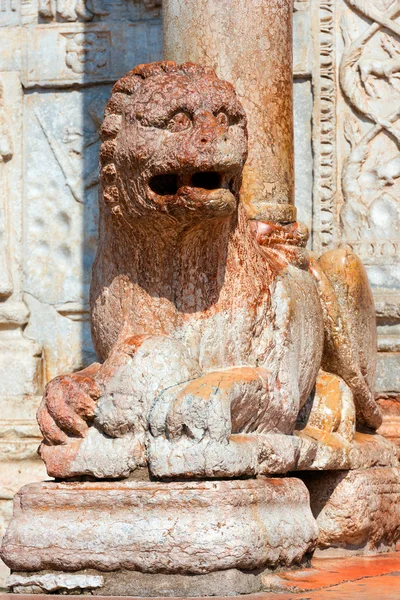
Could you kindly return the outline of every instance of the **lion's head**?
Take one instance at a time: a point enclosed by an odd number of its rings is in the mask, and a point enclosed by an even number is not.
[[[236,210],[242,170],[247,156],[247,139],[246,116],[231,84],[220,80],[212,69],[188,63],[180,66],[172,62],[159,62],[136,67],[115,84],[105,112],[106,116],[101,130],[102,144],[100,153],[102,169],[101,174],[104,200],[115,214],[129,220],[156,212],[180,220],[199,218],[204,219],[228,215]]]

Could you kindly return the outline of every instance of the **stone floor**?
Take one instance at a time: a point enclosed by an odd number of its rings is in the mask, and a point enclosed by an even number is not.
[[[337,559],[318,558],[314,559],[311,569],[268,575],[264,583],[275,591],[246,596],[246,600],[396,600],[400,600],[400,552],[371,557],[352,557]],[[5,593],[0,593],[0,600],[50,600],[55,597],[59,600],[60,596],[44,595],[13,595]],[[82,599],[93,600],[93,596],[73,596],[77,600]],[[127,597],[120,597],[120,600],[127,600]],[[119,600],[116,596],[111,600]],[[213,600],[223,600],[214,597]]]

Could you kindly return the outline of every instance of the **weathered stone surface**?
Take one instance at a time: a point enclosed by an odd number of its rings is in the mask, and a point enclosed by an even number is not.
[[[400,538],[400,468],[381,468],[377,468],[337,472],[325,472],[302,474],[302,479],[306,484],[310,493],[311,508],[319,526],[318,549],[331,555],[372,553],[395,548],[396,541]]]
[[[227,570],[197,575],[190,575],[155,573],[145,573],[125,570],[110,572],[104,572],[100,577],[96,571],[86,570],[80,573],[63,573],[40,575],[34,575],[27,573],[19,573],[10,577],[7,582],[13,593],[23,594],[32,593],[46,593],[49,585],[58,586],[53,588],[58,593],[90,594],[96,596],[173,597],[181,597],[222,596],[230,590],[234,591],[235,595],[258,593],[262,586],[262,574],[258,571],[243,571],[236,569]],[[41,582],[45,577],[44,586]],[[101,586],[97,583],[101,579]]]
[[[19,305],[24,285],[21,266],[23,253],[29,256],[40,245],[50,275],[56,277],[65,260],[58,261],[56,228],[46,230],[49,248],[43,248],[43,238],[29,238],[29,249],[22,250],[21,235],[25,228],[32,233],[41,208],[30,210],[31,195],[26,203],[25,193],[29,193],[30,184],[23,187],[24,177],[37,167],[30,150],[30,136],[46,152],[40,136],[34,133],[35,117],[26,119],[27,135],[23,138],[24,91],[21,86],[21,57],[32,65],[35,61],[32,40],[47,27],[60,31],[60,40],[44,58],[60,56],[55,60],[78,85],[92,81],[92,87],[80,88],[80,102],[73,106],[66,101],[60,109],[67,113],[77,135],[73,151],[82,152],[88,141],[86,128],[93,129],[90,113],[86,113],[87,98],[107,84],[98,84],[90,60],[85,66],[85,73],[76,73],[65,63],[65,32],[72,36],[81,35],[83,25],[90,23],[89,29],[106,29],[108,22],[112,31],[126,27],[133,33],[129,41],[129,53],[133,48],[131,63],[156,59],[161,55],[159,7],[156,2],[134,2],[103,0],[103,10],[97,13],[92,2],[80,3],[85,9],[76,11],[76,0],[43,2],[44,9],[35,1],[20,3],[8,0],[1,5],[0,18],[3,51],[0,55],[1,78],[3,85],[2,123],[6,123],[12,138],[13,156],[1,164],[2,193],[6,204],[6,254],[9,268],[1,271],[7,285],[11,271],[15,295],[2,305]],[[313,103],[313,132],[315,188],[313,208],[309,193],[306,213],[297,206],[305,223],[314,215],[312,242],[315,249],[332,247],[338,238],[336,198],[340,203],[342,194],[335,191],[336,182],[340,181],[342,160],[335,161],[338,154],[346,158],[350,149],[344,135],[349,106],[344,104],[337,75],[343,50],[341,27],[347,36],[355,32],[367,32],[369,25],[360,12],[343,1],[325,0],[311,9],[308,1],[295,2],[294,25],[295,111],[296,132],[300,132],[302,146],[297,143],[298,194],[302,197],[309,185],[301,176],[309,170],[310,147],[306,145]],[[84,273],[73,264],[68,287],[74,294],[55,306],[36,302],[34,296],[25,296],[30,308],[29,324],[25,330],[42,348],[10,336],[12,331],[20,335],[10,321],[2,334],[4,341],[1,345],[7,379],[21,389],[37,392],[37,373],[43,370],[41,357],[46,356],[44,378],[48,380],[60,373],[75,369],[93,359],[89,330],[89,310],[86,296],[90,258],[93,252],[93,221],[96,210],[94,189],[84,189],[84,211],[73,225],[78,245],[81,239],[88,240],[88,252],[83,250]],[[392,277],[398,254],[392,242],[380,234],[372,238],[367,227],[356,248],[366,264],[373,263],[374,293],[378,316],[379,346],[384,351],[378,363],[378,385],[381,392],[389,392],[397,382],[394,366],[399,345],[399,308],[398,289]],[[379,93],[371,97],[382,114],[396,96],[396,78],[378,77],[369,72],[370,65],[390,65],[392,59],[381,44],[383,32],[378,19],[375,35],[362,41],[361,57],[366,83],[359,79],[358,91],[367,99],[366,87],[374,87]],[[389,153],[391,158],[396,156],[395,138],[390,138],[382,131],[369,146],[369,162],[379,165]],[[56,179],[57,197],[62,196],[61,189],[68,187],[62,168],[55,163],[42,177]],[[118,52],[109,81],[116,79],[128,49],[113,42],[111,52]],[[53,293],[47,273],[42,270],[35,285],[45,299]],[[21,396],[15,395],[15,390],[0,399],[1,407],[15,405],[14,420]],[[353,109],[349,115],[355,129],[360,126],[362,136],[368,132],[368,120],[360,119]],[[61,74],[55,72],[51,89],[56,96],[58,87],[66,87]],[[379,194],[374,175],[372,192],[364,186],[369,177],[361,179],[365,197]],[[82,188],[87,171],[85,161],[80,160],[77,176]],[[390,194],[394,187],[379,175],[377,184]],[[23,201],[33,219],[21,225]],[[77,202],[70,192],[67,209],[72,213]],[[53,134],[63,146],[62,130],[54,130]],[[42,77],[38,81],[37,94],[46,82]],[[60,341],[66,337],[69,341],[68,351]],[[29,84],[29,74],[24,66],[24,81]],[[15,321],[25,328],[21,320],[24,308]],[[15,469],[24,468],[22,457]],[[99,67],[99,78],[103,77],[104,67]],[[384,32],[393,40],[390,28]],[[355,66],[354,77],[361,77]],[[364,171],[371,170],[365,162]],[[34,412],[29,417],[33,424]],[[46,195],[47,188],[39,191]]]
[[[224,482],[153,483],[147,482],[44,483],[25,486],[15,498],[13,520],[5,537],[2,553],[3,560],[15,571],[55,572],[95,569],[101,572],[116,571],[123,569],[148,573],[202,574],[232,569],[249,571],[282,565],[299,564],[305,555],[313,550],[318,531],[309,508],[308,492],[300,480],[290,479],[266,479]],[[117,572],[112,578],[118,580]]]
[[[375,400],[376,362],[376,328],[373,299],[366,272],[359,258],[347,249],[325,252],[318,260],[312,260],[311,269],[316,278],[323,308],[325,325],[324,350],[322,366],[326,371],[339,375],[352,390],[358,425],[377,429],[382,421],[381,412]]]
[[[222,444],[206,438],[194,445],[189,439],[184,437],[172,442],[162,437],[150,439],[148,460],[151,472],[154,476],[162,478],[175,477],[194,477],[203,478],[285,474],[289,471],[355,469],[383,466],[397,467],[399,463],[399,452],[392,442],[378,435],[356,433],[350,443],[341,434],[333,433],[329,434],[316,428],[309,427],[305,430],[296,431],[294,436],[274,434],[238,434],[230,436],[228,444]]]
[[[382,410],[383,418],[382,424],[378,431],[378,433],[388,439],[396,445],[400,446],[400,396],[396,394],[392,396],[380,396],[377,398],[377,402]]]
[[[5,184],[0,191],[0,217],[5,214],[6,232],[0,232],[0,264],[11,264],[9,257],[13,256],[12,269],[2,269],[0,287],[4,298],[12,291],[4,305],[10,308],[4,312],[0,352],[8,376],[3,379],[6,395],[0,400],[1,406],[12,403],[18,406],[18,394],[34,394],[40,391],[42,376],[45,381],[58,373],[78,369],[93,357],[88,330],[88,307],[85,299],[88,285],[87,273],[94,247],[94,215],[95,180],[93,187],[89,179],[93,176],[97,136],[97,127],[89,108],[92,96],[98,95],[98,82],[111,81],[122,62],[114,56],[121,51],[115,36],[123,21],[135,35],[135,40],[129,46],[129,52],[123,52],[123,60],[132,49],[132,60],[148,60],[156,52],[159,27],[158,23],[144,23],[149,18],[157,17],[157,7],[148,1],[145,8],[141,3],[112,2],[80,3],[70,0],[66,2],[40,2],[40,7],[28,2],[18,5],[12,2],[3,3],[0,13],[0,21],[8,27],[4,35],[6,51],[0,60],[3,66],[5,54],[11,53],[5,69],[16,71],[0,75],[5,84],[1,99],[0,119],[2,158],[0,177]],[[214,440],[208,443],[204,440],[192,446],[189,438],[184,436],[172,441],[167,436],[149,437],[151,443],[173,449],[181,464],[180,469],[186,471],[178,448],[185,446],[192,455],[191,470],[195,464],[193,453],[200,464],[197,471],[218,473],[222,463],[231,465],[226,469],[244,468],[232,450],[240,447],[240,456],[245,456],[253,472],[278,473],[307,464],[316,468],[320,465],[341,468],[363,464],[395,464],[392,450],[384,445],[380,456],[381,442],[375,438],[356,439],[352,446],[346,445],[341,438],[350,438],[355,423],[343,418],[339,401],[332,411],[330,421],[333,428],[328,437],[323,436],[324,427],[301,441],[274,434],[263,436],[254,444],[254,438],[244,450],[239,444],[230,444],[237,434],[230,436],[228,445]],[[353,27],[346,22],[351,13],[359,28],[358,13],[341,1],[333,4],[328,1],[321,3],[321,19],[315,19],[321,27],[321,71],[313,70],[313,84],[317,99],[314,109],[314,151],[316,163],[317,201],[313,211],[322,237],[329,242],[322,247],[333,245],[337,231],[333,215],[338,214],[337,205],[330,211],[330,196],[335,182],[340,180],[340,173],[334,171],[335,153],[332,149],[333,139],[343,140],[354,124],[349,128],[339,120],[338,136],[335,129],[336,113],[333,98],[335,94],[335,43],[340,37],[339,21],[345,33]],[[67,471],[71,462],[66,461],[67,473],[96,473],[112,476],[128,473],[133,468],[142,464],[136,453],[137,443],[131,432],[110,440],[110,447],[116,448],[116,454],[109,452],[99,461],[99,449],[105,436],[92,426],[83,442],[91,449],[85,449],[75,462],[76,470]],[[378,384],[383,392],[396,389],[396,372],[391,365],[396,364],[398,316],[396,292],[388,293],[382,286],[375,288],[380,318],[380,350],[385,349],[378,371]],[[49,175],[41,170],[41,164],[53,163],[52,174],[58,170],[56,189],[43,211],[40,200],[29,194],[31,190],[35,190],[35,176],[26,185],[25,207],[29,248],[24,250],[27,260],[21,261],[19,234],[22,230],[20,219],[22,213],[21,164],[26,164],[31,173],[37,169],[39,176],[36,181],[45,180]],[[376,86],[394,88],[395,78],[387,78],[387,72],[377,78],[367,59],[374,53],[375,64],[381,59],[380,52],[388,50],[378,33],[365,41],[362,50],[367,56],[361,56],[353,75],[361,74],[361,90]],[[378,235],[374,229],[373,251],[383,256],[373,259],[373,265],[367,268],[372,282],[382,282],[385,276],[391,286],[397,277],[388,264],[393,246],[379,243]],[[60,92],[50,92],[47,96],[51,101],[46,104],[44,96],[38,99],[37,90],[42,86],[64,87],[69,81],[78,86],[92,84],[85,92],[77,91],[69,95],[74,101],[74,106],[68,104]],[[104,401],[101,405],[104,412],[98,419],[106,431],[106,420],[114,410],[118,418],[111,421],[119,432],[129,423],[124,414],[125,406],[105,406]],[[295,6],[299,32],[303,26],[308,28],[309,6],[307,2],[297,2]],[[307,78],[309,71],[309,53],[299,51],[295,62],[298,73]],[[69,232],[65,228],[65,217],[60,231],[60,218],[52,212],[61,201],[65,213],[69,211],[74,216]],[[37,433],[27,435],[27,443],[21,441],[17,443],[19,456],[25,456],[22,445],[31,456]],[[357,181],[363,187],[371,172],[375,178],[373,161],[368,158]],[[52,55],[57,58],[49,62],[40,40],[50,40],[58,49]],[[22,102],[21,76],[25,85],[38,84],[34,92]],[[74,122],[74,115],[81,115],[67,137],[62,120],[68,113],[68,121]],[[90,242],[84,247],[83,258],[76,252],[83,229]],[[2,430],[7,431],[34,432],[27,422],[13,429],[2,423]],[[77,439],[69,447],[62,445],[53,448],[53,456],[71,449],[74,444],[81,448],[82,439]],[[38,156],[47,156],[47,161],[35,160],[35,148],[29,145],[29,137],[42,146]],[[76,57],[83,44],[89,50],[85,64],[78,64]],[[31,312],[30,318],[21,300],[24,286],[29,286],[29,295],[24,295]],[[43,228],[42,213],[50,215],[55,227]],[[22,143],[22,117],[24,111],[27,116],[24,128],[27,133],[27,142]],[[37,43],[43,65],[36,62],[32,52]],[[51,282],[47,277],[48,272],[58,283],[43,294],[43,284],[50,288]],[[363,256],[370,251],[362,239],[358,250]],[[23,40],[23,64],[21,69],[19,58],[20,39]],[[385,178],[378,173],[379,185],[384,182],[385,194],[388,190]],[[24,284],[20,279],[21,263],[25,263]],[[379,146],[384,146],[389,143],[380,133]],[[63,341],[67,336],[71,346],[66,353]],[[65,464],[61,455],[56,461],[56,469]],[[379,24],[379,18],[376,11],[368,15]],[[13,27],[22,25],[31,29],[13,31]],[[32,160],[22,160],[27,148]],[[37,116],[35,111],[39,107],[44,109],[44,115]],[[71,270],[65,269],[66,259],[69,255]],[[370,147],[371,156],[377,152],[378,145]],[[18,349],[10,361],[10,348]],[[85,205],[74,212],[74,207],[83,201]],[[45,197],[49,188],[45,188],[38,195]],[[105,39],[113,41],[109,48],[105,47]],[[207,447],[207,454],[204,460],[202,446]],[[319,246],[318,232],[313,243]],[[365,366],[365,360],[360,360],[361,371]],[[29,340],[27,336],[39,342],[39,346]],[[83,38],[83,29],[87,29],[87,38]],[[367,337],[361,336],[361,341],[367,344]],[[326,404],[320,413],[326,416]],[[38,16],[44,21],[37,27]],[[369,397],[373,387],[369,380]],[[333,189],[332,197],[340,199]],[[59,201],[52,202],[56,192]],[[369,242],[371,226],[366,234]],[[361,26],[367,28],[367,23],[361,21]],[[341,41],[338,45],[340,55],[342,49]],[[57,154],[56,147],[65,151]],[[389,167],[397,162],[391,159]],[[369,198],[369,189],[363,196]],[[96,141],[91,145],[92,137],[96,137]],[[89,27],[84,23],[93,20]],[[84,147],[85,159],[81,158]],[[363,121],[360,128],[367,127]],[[114,22],[107,26],[108,19]],[[8,391],[14,386],[10,396]],[[71,242],[74,233],[77,237]]]
[[[200,440],[211,441],[214,464],[227,449],[230,466],[213,469],[214,475],[247,474],[229,453],[230,434],[256,432],[292,433],[298,413],[314,385],[322,350],[322,313],[314,277],[307,271],[306,230],[297,224],[267,226],[255,232],[248,220],[238,196],[241,175],[247,152],[246,117],[232,87],[206,68],[165,62],[136,67],[114,87],[101,130],[102,183],[100,242],[94,269],[92,289],[92,330],[96,352],[103,362],[73,375],[60,377],[49,384],[38,417],[45,440],[41,452],[53,477],[91,474],[101,478],[123,476],[147,462],[146,447],[154,454],[153,438],[165,438],[171,442],[187,438],[196,458]],[[104,434],[111,449],[105,464],[97,458]],[[190,461],[185,467],[186,475],[204,476]],[[126,188],[126,176],[132,181]]]
[[[400,352],[380,352],[378,356],[377,371],[377,383],[376,390],[377,394],[381,394],[388,393],[393,395],[400,390]]]
[[[400,49],[398,38],[398,8],[395,3],[354,0],[322,0],[317,3],[319,10],[312,11],[313,36],[316,41],[312,75],[314,98],[313,131],[314,166],[314,196],[313,249],[318,252],[340,245],[352,248],[365,264],[374,295],[378,319],[378,344],[379,350],[377,388],[382,393],[399,391],[398,366],[398,353],[400,346],[399,242],[400,238],[399,187],[399,130],[396,110],[399,94],[397,65]]]
[[[294,163],[292,57],[292,3],[286,0],[271,0],[267,3],[242,0],[224,0],[217,3],[207,0],[200,3],[195,0],[188,0],[182,4],[179,0],[163,0],[164,58],[181,63],[189,60],[216,69],[219,76],[233,83],[249,117],[249,156],[243,173],[242,202],[251,218],[285,222],[296,221],[296,215],[294,205]],[[239,30],[242,34],[232,44],[232,38]]]
[[[85,188],[86,177],[94,167],[89,135],[95,128],[87,107],[91,97],[106,87],[104,73],[110,74],[110,81],[116,79],[125,56],[132,50],[131,63],[159,58],[161,52],[159,9],[158,2],[128,2],[119,0],[81,3],[81,9],[75,0],[19,3],[9,0],[2,4],[0,12],[1,34],[5,51],[0,54],[1,79],[3,84],[1,119],[3,141],[12,138],[12,158],[1,163],[1,195],[4,199],[6,232],[2,239],[0,254],[6,258],[9,268],[2,270],[6,290],[11,276],[14,292],[2,306],[8,307],[0,348],[6,376],[1,381],[7,389],[0,401],[2,414],[12,414],[8,423],[1,423],[9,441],[15,430],[15,440],[6,443],[19,450],[1,454],[7,460],[15,460],[8,471],[16,474],[23,467],[26,454],[33,455],[39,432],[26,438],[19,425],[11,422],[20,415],[20,393],[40,393],[40,379],[48,380],[58,374],[79,368],[94,359],[89,330],[89,310],[87,301],[88,275],[94,247],[95,188]],[[314,215],[312,242],[315,249],[332,247],[338,238],[336,198],[340,203],[341,194],[335,191],[336,182],[340,180],[342,160],[335,161],[338,153],[346,159],[349,148],[344,137],[349,106],[343,103],[337,76],[342,50],[341,27],[346,35],[355,31],[367,31],[369,26],[358,11],[343,1],[324,0],[311,10],[308,1],[295,2],[294,23],[295,116],[298,139],[296,160],[299,196],[307,211],[298,206],[302,220],[308,221]],[[53,152],[46,149],[45,134],[35,130],[37,122],[31,110],[25,121],[27,136],[23,138],[23,112],[34,104],[42,86],[50,84],[50,79],[40,78],[34,94],[24,102],[20,74],[22,70],[25,84],[29,85],[28,63],[35,67],[35,77],[41,74],[35,63],[33,39],[37,40],[39,31],[47,37],[45,27],[52,28],[52,51],[42,56],[46,65],[43,75],[53,68],[51,99],[58,102],[59,113],[50,113],[46,126],[58,125],[50,132],[74,160],[84,205],[72,225],[76,238],[76,248],[84,238],[82,256],[74,256],[67,285],[57,286],[67,291],[63,301],[46,302],[54,292],[53,277],[59,280],[63,277],[65,262],[58,246],[69,242],[69,235],[58,232],[58,226],[46,228],[45,235],[36,235],[36,220],[46,214],[52,200],[41,211],[40,202],[30,192],[32,183],[38,184],[32,172],[42,168],[31,151],[30,137],[34,139],[52,167],[40,175],[43,180],[56,179],[54,186],[40,187],[39,195],[57,194],[71,215],[77,203],[69,187],[65,171],[69,161],[57,163]],[[379,234],[370,240],[370,231],[366,228],[357,248],[364,261],[375,265],[371,272],[379,286],[374,288],[378,316],[379,348],[384,351],[378,361],[378,386],[383,393],[397,387],[396,371],[399,331],[398,286],[393,284],[390,265],[397,260],[396,248]],[[66,43],[81,34],[89,21],[89,28],[103,34],[109,23],[113,43],[104,66],[98,67],[98,79],[90,60],[84,66],[84,73],[75,71],[66,63]],[[377,77],[367,71],[371,63],[390,64],[390,57],[381,45],[382,28],[378,26],[376,33],[362,43],[363,62],[366,83],[360,81],[359,92],[366,97],[366,86],[373,85],[384,100],[388,107],[396,92],[396,78]],[[301,177],[309,170],[310,154],[307,139],[311,114],[311,76],[314,95],[313,120],[315,192],[313,208],[310,195],[304,193],[310,182]],[[370,146],[369,162],[378,164],[389,151],[396,156],[394,141],[381,132]],[[32,294],[24,296],[30,310],[30,316],[21,301],[24,285],[21,266],[39,248],[37,263],[45,262],[45,270],[25,269],[31,292],[39,292],[40,302]],[[76,136],[74,143],[66,145],[60,127],[61,113],[67,114]],[[78,88],[78,101],[71,105],[67,97],[75,95],[64,92],[63,102],[58,101],[58,87],[65,88],[68,77]],[[120,31],[125,27],[130,30],[129,51],[115,41],[116,22]],[[352,111],[353,125],[367,133],[367,121],[358,118],[358,113]],[[34,431],[33,410],[24,418],[23,430]],[[21,237],[24,227],[29,233],[29,248],[23,249]],[[23,328],[28,336],[39,342],[39,347],[20,335]],[[393,189],[383,178],[378,178],[387,193]],[[28,481],[33,463],[27,463],[25,471]],[[23,202],[27,210],[22,227],[21,220]],[[23,187],[24,169],[30,184]],[[9,500],[3,500],[5,514]],[[65,71],[54,71],[55,64]],[[62,342],[68,337],[68,349]],[[95,4],[104,8],[98,13]],[[108,60],[114,55],[111,69]],[[368,177],[359,180],[363,186]]]
[[[311,456],[311,447],[317,447],[312,459],[308,462],[301,460],[299,462],[301,470],[324,470],[357,469],[381,466],[390,466],[397,467],[399,463],[399,452],[395,445],[381,436],[361,433],[357,432],[350,443],[345,440],[342,435],[335,433],[326,433],[318,429],[311,428],[296,433],[302,440],[301,448],[307,449]]]
[[[73,591],[90,592],[104,585],[104,577],[95,575],[68,573],[60,574],[61,573],[54,574],[50,573],[40,574],[23,575],[15,573],[10,576],[7,580],[7,586],[15,593],[39,593],[43,591],[48,593],[57,592],[69,592]]]
[[[114,86],[101,130],[102,187],[100,237],[91,290],[93,339],[100,362],[72,375],[58,377],[49,384],[37,416],[45,439],[40,451],[52,477],[91,475],[101,478],[127,477],[133,470],[147,466],[156,477],[225,477],[283,472],[312,465],[319,448],[311,441],[283,440],[282,434],[292,436],[298,415],[314,387],[321,361],[331,370],[336,387],[333,391],[319,378],[307,427],[331,434],[323,462],[333,466],[375,464],[374,444],[365,443],[366,453],[352,446],[356,424],[378,428],[381,416],[373,396],[375,365],[373,303],[363,265],[350,251],[334,251],[310,262],[306,249],[307,232],[303,225],[249,220],[238,193],[247,150],[246,116],[232,86],[218,79],[211,69],[190,64],[164,62],[138,66]],[[321,415],[330,403],[337,406],[333,426],[326,432]],[[394,464],[388,442],[389,450],[381,455],[382,464]],[[325,439],[320,435],[317,442],[322,449]]]
[[[297,422],[297,429],[306,432],[312,430],[318,430],[327,434],[336,433],[348,442],[352,442],[355,436],[356,414],[352,392],[345,382],[339,377],[330,373],[320,370],[316,382],[315,389],[300,413]]]
[[[42,394],[44,384],[60,373],[78,369],[95,360],[90,335],[88,298],[90,273],[97,237],[97,191],[98,133],[93,116],[101,121],[105,100],[101,101],[111,84],[133,64],[161,58],[160,6],[158,2],[115,0],[6,0],[0,4],[0,232],[0,532],[4,531],[11,509],[11,499],[17,488],[30,481],[44,479],[45,471],[36,451],[40,441],[40,432],[36,427],[37,394]]]

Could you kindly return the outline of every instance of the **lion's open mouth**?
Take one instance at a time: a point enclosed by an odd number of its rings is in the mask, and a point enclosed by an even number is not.
[[[163,206],[168,213],[176,217],[181,216],[198,214],[207,215],[211,217],[225,216],[231,214],[237,207],[237,197],[234,192],[234,179],[231,173],[216,171],[204,171],[179,174],[171,173],[160,174],[152,177],[148,183],[148,189],[153,201],[159,206]]]
[[[185,175],[170,173],[153,176],[149,182],[150,189],[156,194],[160,196],[172,196],[181,195],[181,191],[185,190],[186,196],[191,188],[195,194],[197,190],[207,190],[211,191],[221,189],[232,191],[233,183],[233,179],[229,174],[213,171],[208,172],[197,172]]]

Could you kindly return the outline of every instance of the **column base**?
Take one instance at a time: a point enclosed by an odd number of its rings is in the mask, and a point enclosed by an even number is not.
[[[13,573],[9,578],[8,584],[14,593],[28,594],[43,593],[47,594],[62,593],[87,594],[105,596],[164,597],[192,597],[215,596],[251,594],[259,592],[262,587],[262,576],[264,571],[247,572],[235,569],[229,569],[224,571],[217,571],[200,575],[190,575],[155,573],[145,573],[125,570],[108,573],[91,570],[87,570],[75,573],[60,572],[44,573]]]
[[[15,593],[47,593],[67,591],[89,592],[96,595],[176,596],[198,596],[246,594],[260,591],[262,584],[260,574],[267,569],[303,564],[314,550],[318,530],[309,506],[309,495],[303,483],[296,478],[203,482],[82,482],[32,484],[21,489],[14,500],[14,514],[4,539],[1,556],[12,571],[8,584]]]
[[[337,557],[354,554],[374,554],[395,550],[397,542],[400,538],[400,468],[386,467],[371,468],[346,471],[304,472],[300,476],[306,484],[310,493],[311,508],[319,528],[318,546],[315,555]]]

